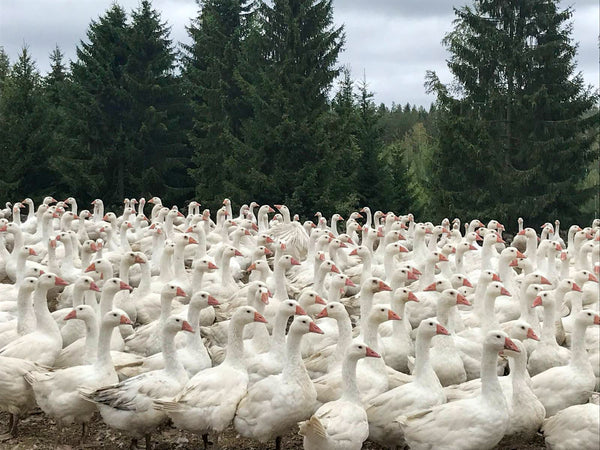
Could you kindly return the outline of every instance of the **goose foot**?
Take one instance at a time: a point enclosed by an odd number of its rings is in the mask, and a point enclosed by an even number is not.
[[[281,446],[282,438],[281,436],[277,436],[275,442],[275,446],[276,450],[281,450]]]
[[[137,444],[138,442],[137,438],[132,438],[131,441],[130,446],[130,450],[137,450],[138,448]]]
[[[149,433],[145,435],[145,440],[146,450],[148,450],[152,449],[152,447],[151,434]]]
[[[11,416],[9,432],[13,438],[16,438],[18,434],[18,425],[20,420],[18,415],[16,414],[12,414]]]

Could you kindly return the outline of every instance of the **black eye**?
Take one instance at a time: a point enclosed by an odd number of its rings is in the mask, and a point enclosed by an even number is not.
[[[496,335],[496,336],[499,340],[501,337],[500,335]]]
[[[332,305],[328,306],[332,309],[334,308],[334,305]]]
[[[525,330],[525,327],[523,326],[521,326],[521,329]]]
[[[114,315],[112,316],[117,317],[117,314],[115,313],[112,314]]]
[[[176,322],[180,322],[180,319],[176,319],[175,318]]]
[[[364,348],[360,345],[357,347],[360,349]]]

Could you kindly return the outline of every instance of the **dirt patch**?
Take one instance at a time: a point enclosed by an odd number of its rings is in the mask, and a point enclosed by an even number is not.
[[[48,450],[52,449],[67,450],[81,448],[78,444],[81,430],[78,426],[67,427],[63,430],[59,447],[54,447],[55,437],[58,432],[55,422],[42,413],[37,413],[22,420],[19,427],[19,437],[11,440],[0,443],[0,450]],[[156,433],[151,438],[155,450],[179,449],[183,450],[202,449],[203,445],[201,438],[193,434],[184,432],[166,424]],[[130,441],[128,437],[108,428],[99,417],[95,417],[90,424],[89,434],[86,448],[125,449],[129,448]],[[237,437],[234,428],[228,428],[221,438],[221,450],[275,450],[275,443],[261,444],[253,440]],[[541,450],[545,448],[543,438],[538,435],[535,440],[526,443],[522,442],[504,442],[495,450]],[[294,430],[284,437],[282,443],[284,449],[291,450],[302,449],[302,437]],[[369,450],[383,450],[382,446],[367,441],[362,449]],[[0,412],[0,426],[3,432],[8,423],[8,414]],[[139,442],[140,447],[144,449],[144,442]]]

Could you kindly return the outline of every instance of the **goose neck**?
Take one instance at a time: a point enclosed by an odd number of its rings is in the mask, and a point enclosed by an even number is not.
[[[177,357],[177,353],[175,343],[175,337],[176,333],[162,329],[162,339],[161,346],[162,350],[163,358],[165,362],[165,370],[167,373],[174,374],[180,373],[185,370],[182,364]]]
[[[27,330],[31,330],[33,322],[35,324],[35,317],[31,297],[32,292],[21,288],[18,292],[17,301],[17,333],[21,335],[25,334]]]
[[[111,338],[113,334],[114,327],[110,324],[101,322],[99,334],[97,336],[97,342],[98,346],[97,351],[97,357],[94,365],[99,369],[110,370],[114,370],[113,362],[110,351],[111,343]]]
[[[368,316],[372,308],[374,293],[368,290],[362,290],[360,297],[360,319],[361,329],[364,329],[368,322]],[[367,341],[367,345],[371,345],[368,343]]]
[[[355,357],[347,357],[344,360],[342,366],[342,378],[344,381],[344,389],[340,400],[348,401],[356,404],[360,404],[360,394],[357,383],[356,370],[358,359]]]
[[[228,329],[228,334],[227,349],[224,363],[238,367],[243,367],[243,362],[242,362],[244,350],[243,343],[243,328],[244,324],[235,319],[232,320]]]
[[[428,381],[436,378],[436,377],[430,362],[429,354],[431,343],[433,336],[425,335],[418,332],[415,345],[415,367],[414,371],[415,379],[419,381]]]
[[[542,332],[541,341],[547,344],[550,344],[557,347],[556,337],[555,310],[555,306],[554,302],[549,301],[544,304],[544,309],[543,314],[544,320],[542,328]]]
[[[33,294],[33,306],[37,323],[37,328],[48,334],[56,334],[60,337],[60,331],[56,322],[48,310],[47,297],[48,287],[40,286],[38,285]]]
[[[585,323],[582,323],[576,320],[575,323],[572,335],[571,344],[571,356],[570,365],[573,367],[590,370],[591,366],[585,346],[585,335],[587,327]]]
[[[484,346],[482,357],[481,368],[482,392],[482,397],[485,399],[497,399],[501,398],[504,400],[503,392],[499,382],[496,370],[497,360],[497,352],[493,349]]]

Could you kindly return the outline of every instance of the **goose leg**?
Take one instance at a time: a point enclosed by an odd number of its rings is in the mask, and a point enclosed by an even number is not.
[[[9,422],[7,432],[0,435],[0,442],[3,442],[12,438],[13,437],[14,419],[15,415],[11,414],[9,417]]]
[[[151,434],[149,433],[145,435],[145,440],[146,450],[150,450],[152,447]]]
[[[136,450],[138,449],[137,442],[137,438],[132,438],[131,441],[130,446],[130,450]]]
[[[82,424],[82,430],[80,440],[80,445],[82,446],[84,445],[87,438],[88,430],[87,424],[84,421]]]
[[[208,434],[203,434],[202,437],[203,442],[204,446],[204,450],[207,450],[209,445],[210,445],[213,443],[209,441],[208,436],[209,438]]]
[[[275,442],[276,450],[281,450],[281,444],[282,438],[281,436],[277,436]]]
[[[20,419],[18,415],[16,414],[12,414],[11,416],[11,420],[10,433],[13,438],[16,438],[18,434],[18,426]]]

